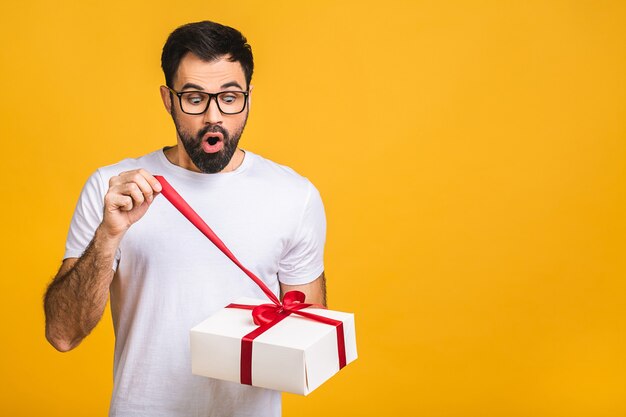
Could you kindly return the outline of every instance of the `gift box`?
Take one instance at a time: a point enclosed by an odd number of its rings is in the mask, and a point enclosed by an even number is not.
[[[268,300],[241,298],[231,305],[219,311],[196,326],[190,331],[192,374],[241,383],[248,383],[254,386],[305,395],[311,392],[339,371],[341,367],[357,358],[354,321],[353,314],[323,309],[311,306],[298,311],[335,320],[341,323],[343,340],[341,342],[336,326],[294,313],[280,319],[272,326],[255,324],[249,308],[236,306],[258,306]],[[243,340],[246,335],[255,332],[259,333],[251,342],[251,353],[248,364],[244,357],[246,348]],[[343,348],[345,363],[341,363],[340,352]],[[250,380],[245,382],[247,373]]]

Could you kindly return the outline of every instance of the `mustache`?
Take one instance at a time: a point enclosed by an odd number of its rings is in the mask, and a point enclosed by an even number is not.
[[[221,126],[217,125],[211,125],[203,128],[198,132],[197,137],[197,138],[201,140],[208,132],[214,133],[218,132],[221,133],[225,141],[229,138],[228,131]]]

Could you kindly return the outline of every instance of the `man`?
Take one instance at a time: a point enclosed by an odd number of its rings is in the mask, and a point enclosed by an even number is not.
[[[200,233],[159,194],[161,187],[152,174],[163,175],[207,222],[245,266],[257,274],[276,294],[296,289],[305,292],[308,302],[325,304],[325,284],[323,270],[323,248],[325,240],[325,215],[319,194],[310,182],[292,170],[237,147],[248,116],[253,62],[251,49],[243,35],[233,28],[206,21],[185,25],[172,32],[163,48],[162,65],[167,85],[160,88],[162,100],[176,127],[178,145],[160,149],[145,156],[98,169],[84,186],[71,223],[63,263],[45,295],[46,337],[55,348],[63,352],[75,348],[101,319],[109,294],[115,334],[114,379],[110,416],[280,416],[280,392],[191,375],[189,344],[189,329],[240,296],[266,298],[262,291]]]

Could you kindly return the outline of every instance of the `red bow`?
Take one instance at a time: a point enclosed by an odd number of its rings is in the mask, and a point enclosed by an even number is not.
[[[252,311],[253,320],[256,325],[261,326],[266,325],[276,320],[280,314],[286,316],[299,309],[311,306],[311,304],[305,304],[305,294],[299,291],[288,291],[283,298],[282,305],[270,304],[262,304],[255,307]]]

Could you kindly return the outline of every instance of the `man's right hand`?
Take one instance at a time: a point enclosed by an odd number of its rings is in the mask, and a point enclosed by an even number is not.
[[[104,210],[103,221],[101,225],[101,230],[111,237],[117,238],[121,238],[131,225],[140,219],[145,213],[154,199],[160,192],[162,188],[157,179],[144,169],[139,169],[120,173],[118,176],[112,177],[109,182],[109,189],[104,199]]]

